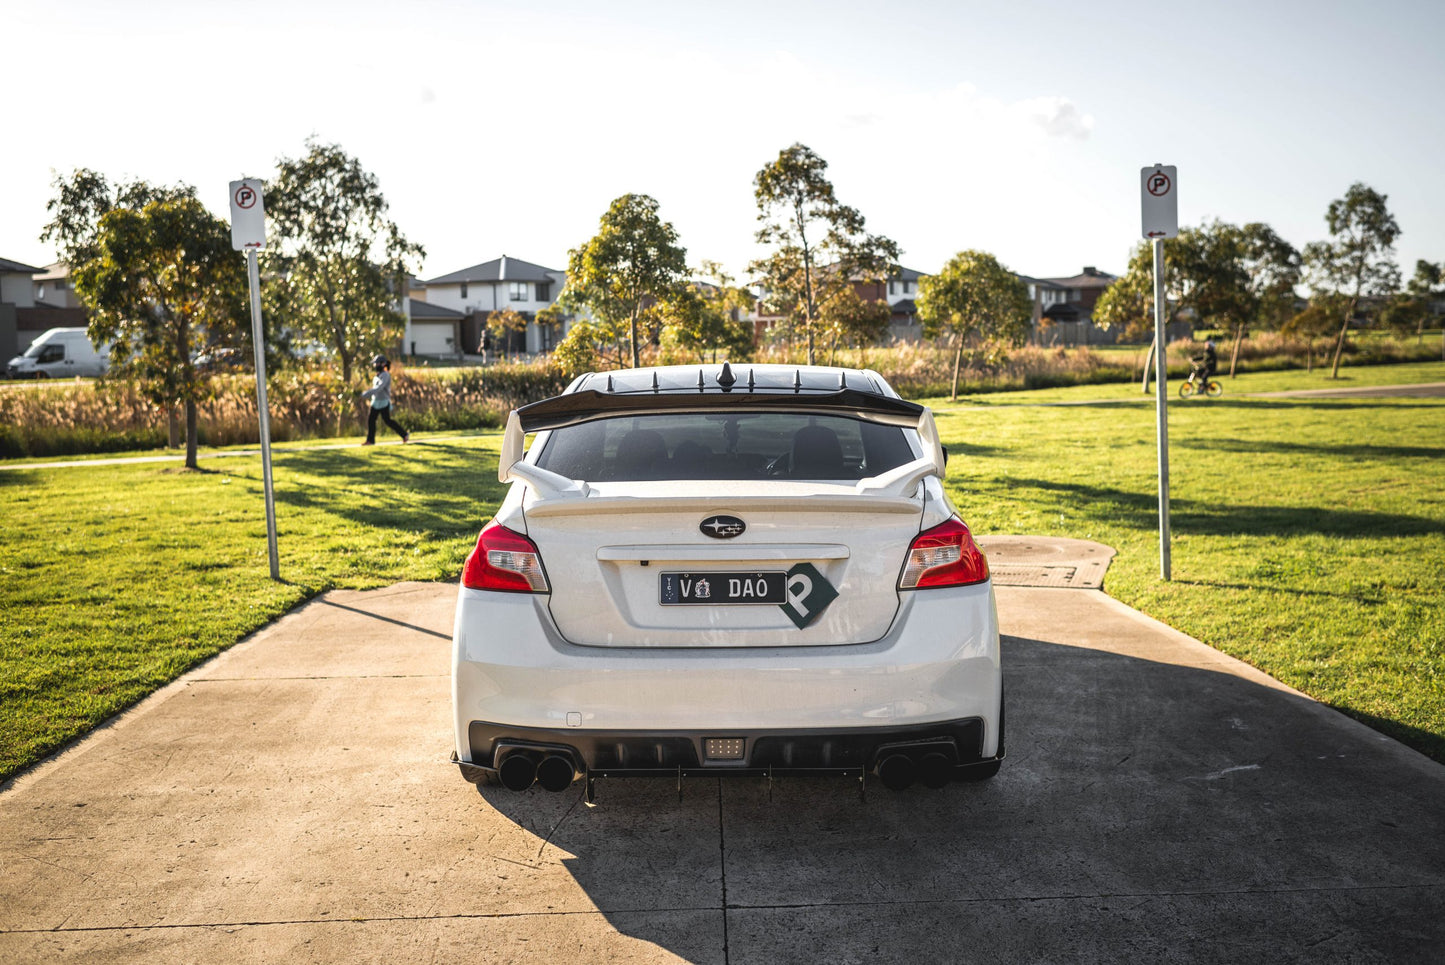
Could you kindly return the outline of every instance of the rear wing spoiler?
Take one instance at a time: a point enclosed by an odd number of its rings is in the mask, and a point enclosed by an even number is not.
[[[584,498],[591,491],[585,481],[574,480],[523,461],[526,434],[629,413],[713,411],[735,407],[741,411],[794,411],[814,409],[917,430],[923,447],[923,457],[882,474],[860,480],[855,487],[860,494],[903,495],[928,475],[944,476],[946,460],[932,412],[927,406],[847,388],[827,393],[785,393],[733,394],[717,393],[615,394],[584,390],[526,405],[509,413],[499,460],[498,478],[501,483],[522,479],[547,498]]]

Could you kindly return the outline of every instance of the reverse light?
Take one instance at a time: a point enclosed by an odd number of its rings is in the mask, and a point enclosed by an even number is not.
[[[989,578],[989,569],[985,556],[972,539],[970,532],[962,521],[955,517],[920,534],[911,544],[899,586],[902,590],[969,585],[983,582]]]
[[[527,593],[544,593],[550,591],[537,547],[530,539],[503,526],[494,520],[482,529],[476,546],[465,562],[462,577],[462,584],[467,588]]]

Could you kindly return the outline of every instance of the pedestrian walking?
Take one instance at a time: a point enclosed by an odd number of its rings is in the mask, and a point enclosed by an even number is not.
[[[374,445],[377,420],[380,418],[408,444],[410,435],[392,418],[390,393],[391,387],[390,361],[384,355],[376,355],[373,360],[373,367],[376,373],[371,388],[361,393],[362,398],[370,400],[367,437],[363,445]]]

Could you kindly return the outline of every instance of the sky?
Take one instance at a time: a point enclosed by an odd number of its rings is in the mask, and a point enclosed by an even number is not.
[[[1140,236],[1139,168],[1157,163],[1177,165],[1180,223],[1264,221],[1297,247],[1326,237],[1325,209],[1358,180],[1385,194],[1402,231],[1396,255],[1407,278],[1417,259],[1445,261],[1445,129],[1440,108],[1445,86],[1445,3],[1386,0],[1372,4],[1259,0],[1161,4],[1097,2],[684,2],[371,2],[0,0],[4,121],[0,126],[0,257],[41,266],[56,256],[40,239],[54,178],[85,166],[113,178],[193,184],[218,217],[229,218],[227,182],[242,177],[270,178],[278,158],[303,155],[308,137],[339,144],[378,178],[396,224],[427,251],[420,277],[440,276],[505,254],[558,269],[594,232],[611,199],[628,192],[653,195],[695,264],[715,259],[741,277],[757,248],[753,175],[795,141],[823,156],[840,200],[862,211],[869,230],[899,242],[904,266],[931,273],[961,249],[989,250],[1015,272],[1041,277],[1072,276],[1088,265],[1118,274]]]

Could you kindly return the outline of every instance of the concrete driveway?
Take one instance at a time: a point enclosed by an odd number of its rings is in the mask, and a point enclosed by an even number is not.
[[[680,797],[670,781],[601,782],[596,805],[582,804],[579,785],[561,795],[471,789],[449,763],[448,668],[453,587],[407,583],[376,592],[331,592],[240,644],[0,793],[0,962],[447,962],[584,961],[653,962],[1263,961],[1438,962],[1445,943],[1445,768],[1092,590],[1000,587],[1008,692],[1008,761],[992,783],[896,793],[828,777],[763,781],[689,780]]]

